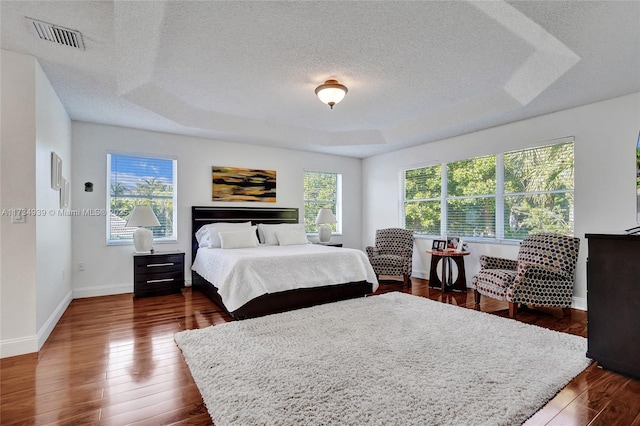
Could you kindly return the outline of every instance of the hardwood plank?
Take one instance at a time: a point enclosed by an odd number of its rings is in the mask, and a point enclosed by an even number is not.
[[[612,386],[594,391],[597,406],[604,405],[598,416],[589,424],[595,426],[606,426],[616,424],[617,420],[621,418],[626,418],[633,419],[631,424],[640,419],[640,381],[633,380],[629,379],[621,386],[616,390],[606,395],[601,394],[606,391],[612,391]],[[591,396],[588,401],[592,403]],[[621,393],[621,397],[616,396]],[[629,393],[632,396],[628,397]]]
[[[0,423],[5,424],[170,424],[213,424],[179,349],[173,340],[174,333],[182,330],[202,328],[231,321],[230,317],[203,295],[186,288],[179,294],[137,299],[128,294],[73,300],[40,352],[0,360]],[[640,426],[640,381],[599,368],[594,364],[574,379],[538,412],[527,421],[526,425],[582,425],[627,424]],[[551,329],[582,336],[587,334],[586,312],[571,310],[569,316],[555,309],[534,309],[519,312],[517,320]],[[426,280],[412,279],[412,287],[403,287],[402,282],[383,276],[379,292],[401,291],[470,309],[475,307],[472,292],[446,293],[430,288]],[[506,303],[483,297],[480,306],[482,311],[501,316],[509,316]]]

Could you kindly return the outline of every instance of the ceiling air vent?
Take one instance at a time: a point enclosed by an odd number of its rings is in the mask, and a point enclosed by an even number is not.
[[[84,45],[82,35],[79,31],[69,29],[40,21],[30,18],[26,18],[32,25],[34,30],[39,38],[45,40],[53,42],[62,45],[83,50],[84,50]]]

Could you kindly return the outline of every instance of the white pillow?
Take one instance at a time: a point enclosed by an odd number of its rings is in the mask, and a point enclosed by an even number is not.
[[[280,246],[297,245],[309,244],[306,234],[304,230],[294,229],[289,230],[280,230],[276,232],[276,235]]]
[[[218,234],[221,242],[221,249],[231,249],[255,247],[259,246],[256,234],[256,227],[254,226],[249,229],[250,230],[227,232],[221,232]]]
[[[304,231],[304,224],[258,224],[258,234],[260,238],[260,243],[267,245],[278,245],[279,243],[276,234],[277,231],[286,230],[300,230]]]
[[[234,223],[220,222],[213,223],[202,226],[196,233],[196,238],[199,244],[199,247],[220,248],[221,246],[220,240],[217,234],[222,231],[238,231],[247,229],[251,227],[251,221],[248,222]]]

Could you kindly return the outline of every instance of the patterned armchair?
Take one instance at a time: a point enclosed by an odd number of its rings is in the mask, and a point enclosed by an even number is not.
[[[403,276],[403,281],[404,285],[410,285],[410,277],[412,273],[412,259],[414,238],[413,231],[400,228],[389,228],[376,230],[375,247],[370,246],[366,247],[367,255],[377,277],[380,275]]]
[[[509,302],[509,316],[516,319],[518,304],[567,308],[571,306],[580,239],[556,234],[545,233],[528,236],[522,241],[517,260],[505,259],[483,255],[480,259],[481,269],[472,279],[475,297],[475,305],[479,306],[481,295]]]

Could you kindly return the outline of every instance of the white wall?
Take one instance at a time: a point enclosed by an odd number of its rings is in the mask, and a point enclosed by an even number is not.
[[[36,137],[35,141],[36,193],[36,209],[47,214],[36,217],[36,267],[36,328],[38,332],[39,348],[44,343],[72,299],[71,282],[71,218],[60,213],[60,192],[51,188],[51,152],[56,152],[62,160],[63,167],[62,176],[69,181],[71,177],[71,122],[65,109],[38,63],[36,69]]]
[[[62,271],[69,268],[71,256],[70,221],[50,213],[50,209],[58,209],[58,192],[50,187],[50,154],[53,149],[67,160],[64,173],[69,176],[71,146],[69,118],[37,61],[33,57],[2,50],[1,114],[2,166],[2,208],[7,213],[14,209],[30,209],[37,214],[27,215],[25,223],[12,223],[10,214],[3,214],[1,218],[2,236],[0,297],[1,301],[0,356],[5,357],[39,350],[71,300],[71,281],[69,273],[62,277]]]
[[[157,250],[181,249],[186,253],[186,278],[190,281],[191,251],[191,205],[299,207],[302,220],[303,198],[303,173],[304,169],[343,173],[343,236],[333,238],[348,247],[361,248],[361,161],[352,158],[242,144],[87,123],[73,122],[72,185],[73,209],[106,209],[106,153],[110,151],[174,156],[178,162],[178,244],[154,244]],[[73,249],[73,277],[74,297],[85,297],[133,291],[133,246],[106,246],[106,220],[105,216],[85,217],[72,217]],[[277,203],[211,203],[211,169],[213,165],[277,170]],[[94,193],[83,192],[83,184],[88,181],[94,182]],[[79,261],[85,264],[85,271],[77,271]]]
[[[35,208],[36,203],[35,148],[35,58],[7,51],[1,49],[1,81],[0,85],[1,105],[1,139],[2,209]],[[2,255],[0,267],[1,280],[0,285],[0,356],[4,357],[37,351],[35,303],[36,281],[36,259],[35,255],[36,223],[32,217],[27,218],[26,223],[12,224],[10,215],[1,215],[2,237]]]
[[[574,306],[586,309],[586,265],[587,241],[584,237],[585,233],[618,233],[636,225],[635,152],[640,124],[640,92],[630,95],[538,117],[366,159],[363,162],[363,246],[374,244],[375,229],[399,225],[400,198],[398,176],[399,170],[420,165],[457,160],[499,152],[535,146],[541,142],[568,136],[575,136],[575,235],[582,238],[574,295]],[[471,255],[465,258],[468,286],[472,277],[479,269],[479,256],[485,254],[516,258],[518,246],[493,244],[470,244]],[[428,278],[430,258],[425,251],[430,245],[430,240],[418,240],[414,254],[414,276]]]

